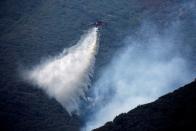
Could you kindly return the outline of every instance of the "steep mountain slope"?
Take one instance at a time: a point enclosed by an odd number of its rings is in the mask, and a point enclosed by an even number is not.
[[[35,60],[29,57],[27,58],[25,54],[31,49],[33,58],[40,57],[35,50],[39,50],[36,45],[36,42],[38,38],[37,36],[43,37],[43,35],[36,31],[35,32],[36,26],[27,26],[27,23],[32,22],[33,16],[38,16],[37,11],[41,9],[43,4],[42,0],[32,1],[34,0],[26,1],[4,0],[0,2],[0,54],[1,52],[0,61],[0,126],[0,131],[34,131],[38,130],[53,131],[61,131],[59,130],[68,131],[78,131],[81,123],[78,117],[74,115],[70,116],[62,106],[57,102],[55,100],[50,98],[42,91],[33,86],[32,86],[21,80],[21,70],[20,66],[25,63],[29,65]],[[35,31],[34,35],[33,35],[32,31]],[[28,21],[30,18],[32,19]]]
[[[13,89],[12,91],[5,90],[1,89],[0,101],[1,99],[0,108],[0,130],[3,131],[36,131],[40,130],[45,131],[55,131],[55,130],[59,131],[63,130],[70,131],[78,131],[80,126],[80,122],[77,117],[78,116],[69,116],[65,109],[53,99],[48,98],[42,91],[33,88],[27,85],[23,84],[13,83],[16,85],[12,86],[8,85],[5,87],[9,88],[13,88]],[[18,86],[21,87],[21,88],[14,89],[14,88]]]
[[[196,122],[196,81],[193,81],[193,82],[173,92],[161,97],[157,100],[154,102],[148,104],[142,105],[139,106],[132,110],[127,113],[124,113],[118,116],[111,122],[106,123],[104,126],[97,129],[94,129],[94,131],[167,131],[188,130],[195,130],[196,128],[195,126]]]
[[[98,19],[105,21],[106,25],[101,31],[100,48],[96,63],[96,72],[107,64],[111,59],[116,51],[124,46],[122,42],[119,42],[127,35],[134,34],[137,30],[143,20],[147,19],[157,24],[162,28],[169,25],[174,21],[180,19],[183,23],[183,28],[184,32],[187,36],[183,43],[186,43],[185,46],[191,45],[195,51],[195,39],[194,35],[196,30],[194,30],[195,26],[194,21],[195,18],[187,8],[183,6],[185,0],[168,0],[164,1],[158,0],[142,0],[138,2],[137,0],[107,0],[100,0],[96,1],[90,0],[28,0],[22,0],[18,1],[14,0],[1,0],[0,3],[0,128],[4,128],[4,130],[31,131],[39,130],[56,131],[62,130],[71,131],[79,130],[81,122],[77,116],[70,117],[66,111],[53,99],[48,98],[48,96],[41,91],[21,80],[20,74],[24,69],[32,67],[37,64],[43,59],[60,53],[65,48],[74,45],[84,31],[90,28],[90,24],[94,22]],[[191,55],[187,57],[194,63],[196,57],[190,53],[183,52],[185,50],[181,50],[183,55]],[[188,2],[194,0],[186,0]]]

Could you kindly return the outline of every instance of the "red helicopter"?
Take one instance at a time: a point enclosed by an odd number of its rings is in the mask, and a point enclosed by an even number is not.
[[[106,25],[105,22],[99,20],[94,23],[90,24],[90,26],[94,26],[98,28],[102,27],[102,26]]]
[[[102,27],[105,23],[102,21],[99,20],[95,22],[94,25],[94,26],[98,28],[98,27]]]

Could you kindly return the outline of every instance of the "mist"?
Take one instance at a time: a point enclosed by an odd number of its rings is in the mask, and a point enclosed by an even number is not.
[[[41,64],[36,66],[32,69],[24,73],[24,77],[31,83],[37,86],[41,89],[45,91],[51,98],[54,98],[69,112],[70,116],[72,112],[79,114],[80,110],[79,108],[81,100],[86,100],[86,96],[85,93],[90,85],[90,78],[92,78],[95,61],[95,57],[97,53],[98,49],[98,28],[92,28],[83,35],[77,44],[72,47],[64,49],[64,51],[57,56],[44,60]]]
[[[121,113],[126,112],[141,104],[152,102],[162,95],[169,92],[174,90],[179,87],[193,80],[194,76],[191,72],[188,67],[188,62],[185,57],[181,54],[180,50],[184,48],[179,36],[183,36],[178,32],[180,31],[179,24],[175,23],[176,26],[172,26],[172,27],[165,30],[160,33],[155,26],[151,26],[154,24],[144,24],[138,32],[136,36],[127,36],[123,42],[126,46],[122,49],[118,51],[109,65],[104,69],[102,71],[99,78],[95,83],[91,91],[93,100],[92,102],[91,109],[92,113],[86,117],[86,125],[81,129],[85,131],[89,131],[96,128],[101,126],[105,123],[112,120]]]

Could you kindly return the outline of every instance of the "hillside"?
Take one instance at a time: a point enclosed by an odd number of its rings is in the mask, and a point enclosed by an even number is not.
[[[171,131],[182,130],[195,130],[196,128],[195,126],[196,122],[196,81],[193,81],[193,82],[189,84],[184,86],[173,92],[163,96],[154,102],[136,107],[136,108],[126,113],[121,114],[115,118],[112,122],[107,122],[104,126],[97,129],[94,129],[94,131],[168,131],[173,130]]]
[[[0,130],[4,131],[62,131],[78,131],[83,123],[86,116],[91,116],[91,109],[87,111],[86,107],[82,108],[84,116],[69,116],[66,110],[54,99],[48,97],[46,93],[34,86],[29,84],[21,78],[22,71],[30,69],[44,60],[57,55],[62,52],[65,48],[75,45],[83,33],[91,27],[90,25],[96,21],[101,20],[105,22],[106,26],[100,30],[100,48],[96,60],[95,73],[92,84],[99,78],[99,74],[103,68],[107,66],[118,51],[126,46],[123,40],[128,36],[141,37],[137,33],[144,21],[149,21],[155,24],[160,32],[177,21],[181,23],[181,35],[183,47],[180,51],[181,55],[185,57],[190,63],[190,70],[196,71],[195,65],[196,61],[195,26],[195,16],[193,13],[194,6],[188,6],[195,3],[193,0],[143,0],[139,1],[135,0],[97,0],[96,2],[91,0],[38,0],[22,0],[18,1],[14,0],[1,0],[0,3],[0,86]]]

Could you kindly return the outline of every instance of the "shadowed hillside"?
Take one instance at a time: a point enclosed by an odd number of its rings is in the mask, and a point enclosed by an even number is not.
[[[106,26],[100,30],[100,47],[96,61],[94,81],[98,78],[99,71],[109,63],[114,56],[115,52],[124,47],[122,40],[128,35],[134,36],[138,36],[137,31],[140,27],[142,23],[149,20],[156,24],[160,30],[170,25],[174,22],[179,21],[182,23],[183,47],[181,54],[190,60],[192,70],[196,71],[195,64],[196,60],[195,53],[196,48],[195,39],[195,16],[190,8],[185,6],[187,3],[191,5],[193,0],[140,0],[142,1],[134,0],[61,0],[22,0],[18,1],[14,0],[1,0],[0,3],[0,129],[8,131],[62,131],[78,131],[82,124],[80,116],[69,116],[63,107],[56,101],[48,96],[36,87],[28,84],[22,80],[21,73],[26,69],[32,68],[46,58],[57,55],[66,48],[76,44],[82,34],[91,27],[90,25],[96,21],[101,20],[105,22]],[[84,108],[84,117],[86,117],[90,111]],[[190,52],[185,50],[186,47],[189,47]]]
[[[48,98],[43,92],[37,89],[30,87],[29,86],[24,84],[13,83],[11,83],[16,85],[12,86],[8,85],[5,87],[9,88],[13,88],[12,92],[4,89],[1,89],[1,93],[0,97],[1,101],[0,106],[0,130],[3,131],[36,131],[40,130],[45,131],[55,131],[53,130],[59,131],[63,130],[64,131],[78,131],[80,126],[80,121],[79,121],[77,116],[69,116],[65,109],[53,99]],[[18,86],[22,88],[18,88],[14,89],[15,86],[17,87]]]
[[[184,86],[173,92],[161,97],[157,100],[154,102],[147,104],[139,106],[136,108],[132,110],[127,113],[124,113],[118,116],[111,122],[106,123],[104,126],[97,129],[94,129],[94,131],[165,131],[190,130],[195,130],[196,118],[196,81]]]

